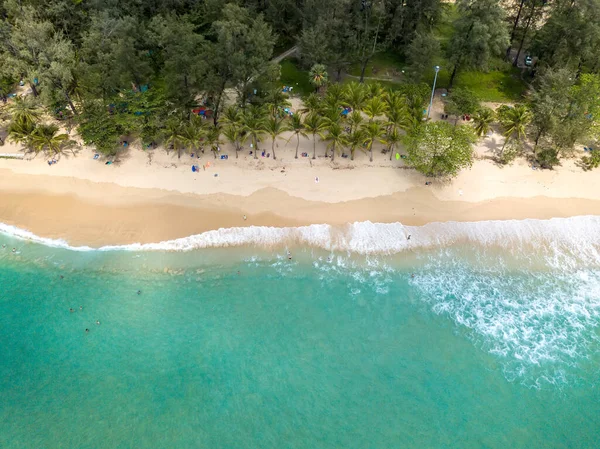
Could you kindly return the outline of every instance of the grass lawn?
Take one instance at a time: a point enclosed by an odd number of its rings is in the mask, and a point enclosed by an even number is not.
[[[294,88],[293,93],[303,96],[309,94],[314,91],[314,86],[310,83],[308,71],[301,70],[298,66],[296,58],[286,58],[280,62],[281,70],[281,76],[280,85],[292,86]]]
[[[388,52],[377,53],[368,62],[365,72],[365,77],[378,77],[399,76],[405,64],[402,58],[400,58],[397,54],[388,51]],[[356,63],[351,65],[348,71],[349,74],[355,76],[360,76],[361,72],[361,63]]]

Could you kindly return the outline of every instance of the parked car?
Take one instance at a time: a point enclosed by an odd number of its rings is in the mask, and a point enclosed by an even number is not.
[[[532,66],[533,62],[533,58],[529,55],[526,55],[524,61],[525,65],[529,67]]]

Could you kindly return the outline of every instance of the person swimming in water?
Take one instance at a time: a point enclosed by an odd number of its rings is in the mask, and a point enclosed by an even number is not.
[[[79,309],[82,310],[83,310],[83,306],[79,306]]]
[[[141,294],[141,290],[138,290],[137,293],[139,296]]]
[[[98,319],[96,322],[97,325],[100,325],[100,321]]]
[[[292,260],[292,256],[290,252],[291,251],[287,251],[287,254],[288,260]]]
[[[12,251],[14,254],[16,252],[16,248],[13,248]]]
[[[87,327],[85,330],[86,333],[89,333],[89,329]]]
[[[72,313],[75,311],[73,310],[75,309],[71,308],[68,310]]]

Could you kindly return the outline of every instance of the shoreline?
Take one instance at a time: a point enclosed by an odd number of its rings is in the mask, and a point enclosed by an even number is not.
[[[108,166],[94,158],[92,150],[84,148],[76,155],[62,155],[58,164],[48,166],[42,155],[23,160],[0,159],[0,223],[26,230],[40,237],[67,241],[70,245],[95,247],[154,243],[183,238],[214,230],[241,227],[294,228],[315,224],[327,224],[337,228],[353,223],[400,223],[406,226],[419,226],[435,222],[469,222],[497,220],[547,219],[600,214],[600,192],[596,187],[600,178],[598,172],[582,172],[573,160],[567,160],[555,171],[533,171],[524,160],[502,168],[487,159],[495,144],[500,146],[502,136],[487,137],[477,149],[478,158],[471,169],[464,170],[452,181],[444,182],[434,179],[433,185],[425,186],[427,178],[404,166],[403,161],[390,161],[380,156],[371,164],[366,154],[358,154],[355,162],[340,158],[334,162],[322,157],[294,159],[291,148],[279,149],[280,159],[254,159],[242,152],[238,160],[226,145],[223,152],[230,155],[230,160],[214,160],[209,154],[195,159],[186,154],[180,159],[163,151],[150,152],[132,148],[122,153],[116,163]],[[208,165],[195,174],[190,170],[191,164]],[[300,151],[312,151],[312,142],[304,141]],[[324,154],[324,143],[318,142],[317,154]]]
[[[315,224],[327,224],[339,229],[350,223],[362,222],[383,223],[400,223],[405,226],[418,226],[438,222],[475,222],[482,221],[562,218],[585,215],[600,215],[600,201],[587,199],[539,197],[527,198],[500,198],[476,203],[463,201],[440,200],[428,189],[415,187],[403,192],[335,203],[309,201],[272,188],[263,189],[246,196],[219,194],[202,195],[177,193],[156,189],[127,188],[108,183],[98,183],[66,178],[55,178],[51,193],[44,192],[43,184],[44,178],[25,175],[14,175],[13,181],[18,181],[19,189],[1,191],[0,222],[25,230],[44,238],[64,240],[71,245],[98,248],[103,246],[157,243],[192,236],[219,229],[244,227],[293,228]]]

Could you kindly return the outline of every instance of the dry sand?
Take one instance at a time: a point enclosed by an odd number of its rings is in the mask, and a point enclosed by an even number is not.
[[[426,178],[386,155],[381,154],[381,146],[374,151],[375,161],[370,163],[366,154],[358,153],[355,162],[337,156],[334,163],[323,157],[325,145],[317,142],[317,159],[304,158],[294,159],[296,138],[287,142],[288,134],[276,143],[277,162],[270,158],[252,159],[247,148],[237,160],[232,149],[225,145],[221,153],[230,155],[228,160],[215,159],[209,153],[199,159],[184,155],[180,158],[163,150],[143,151],[134,147],[122,153],[114,164],[105,166],[105,159],[94,160],[92,151],[84,148],[76,155],[61,155],[59,163],[49,166],[42,155],[24,160],[0,159],[0,222],[26,229],[42,237],[62,238],[74,244],[100,245],[156,242],[186,236],[224,227],[259,225],[264,226],[294,226],[318,223],[339,224],[358,221],[391,222],[418,225],[434,221],[473,221],[499,219],[545,218],[600,214],[600,172],[583,172],[571,159],[555,170],[533,170],[523,159],[508,167],[499,167],[488,158],[502,145],[502,137],[496,134],[482,140],[477,149],[478,158],[471,169],[463,170],[455,180],[445,183],[434,180],[432,186],[425,186]],[[302,139],[299,151],[312,154],[312,140]],[[1,153],[19,153],[20,149],[7,143],[1,149]],[[270,153],[271,142],[267,140],[260,145]],[[191,172],[192,163],[201,167],[198,173]],[[209,162],[211,167],[201,168]]]

